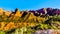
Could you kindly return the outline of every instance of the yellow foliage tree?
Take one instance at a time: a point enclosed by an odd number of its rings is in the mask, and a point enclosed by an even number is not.
[[[21,13],[19,9],[17,9],[15,16],[19,16],[20,18],[21,14]]]
[[[14,20],[18,20],[20,16],[21,18],[22,14],[18,8],[17,11],[14,12],[16,12],[14,16]]]
[[[10,24],[9,22],[5,28],[3,29],[8,30],[10,30],[8,29],[14,28],[14,22],[10,22]]]
[[[1,24],[0,22],[1,26],[0,30],[3,30],[4,26],[5,28],[6,22],[1,22]]]

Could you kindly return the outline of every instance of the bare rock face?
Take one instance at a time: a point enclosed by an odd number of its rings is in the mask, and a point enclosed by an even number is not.
[[[57,34],[60,34],[60,30],[57,30]]]

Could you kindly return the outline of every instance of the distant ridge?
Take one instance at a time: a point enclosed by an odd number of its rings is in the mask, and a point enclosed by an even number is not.
[[[60,9],[56,9],[50,8],[44,8],[36,10],[28,10],[30,11],[27,10],[23,11],[25,10],[21,11],[17,8],[16,7],[15,11],[11,12],[13,11],[9,11],[3,10],[1,7],[0,9],[0,14],[6,13],[5,14],[7,15],[16,14],[17,11],[19,11],[18,14],[20,11],[21,15],[23,13],[24,14],[30,12],[34,14],[36,16],[44,15],[48,15],[52,16],[58,14],[56,15],[60,15]]]

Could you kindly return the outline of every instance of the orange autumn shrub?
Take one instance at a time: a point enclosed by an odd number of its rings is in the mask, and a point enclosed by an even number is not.
[[[4,27],[4,30],[9,30],[11,28],[7,27]]]
[[[6,27],[3,29],[8,30],[14,27],[14,22],[9,22],[11,23],[8,23]]]

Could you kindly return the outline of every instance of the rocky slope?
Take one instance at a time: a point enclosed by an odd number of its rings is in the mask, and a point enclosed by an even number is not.
[[[22,31],[26,33],[26,32],[30,34],[31,33],[37,30],[55,29],[54,30],[59,30],[60,29],[60,9],[53,9],[53,8],[42,8],[42,9],[38,9],[38,10],[26,10],[26,11],[21,11],[18,9],[16,8],[15,11],[7,11],[1,8],[0,8],[0,24],[1,26],[0,26],[0,31],[4,31],[4,32],[9,33],[10,32],[10,34],[12,34],[12,32],[11,31],[13,31],[13,34],[14,32],[17,33],[17,31],[20,31],[21,30],[21,32],[18,32],[18,33],[21,33]],[[15,31],[16,31],[16,32]]]

